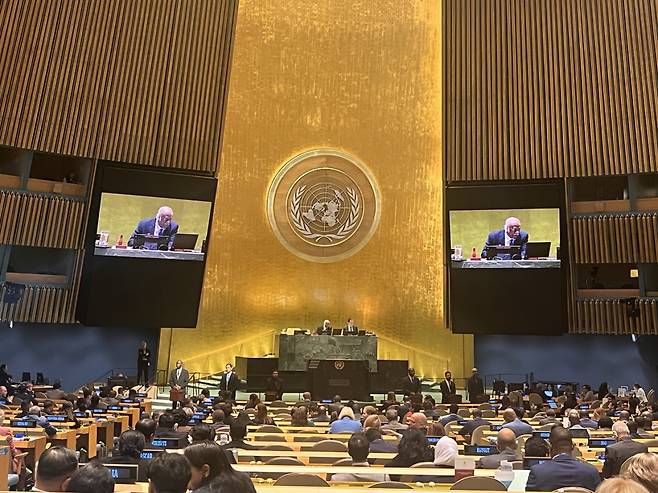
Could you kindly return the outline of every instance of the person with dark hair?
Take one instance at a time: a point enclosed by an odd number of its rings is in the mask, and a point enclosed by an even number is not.
[[[211,426],[217,433],[219,430],[228,431],[229,427],[224,421],[225,419],[225,415],[224,411],[220,409],[213,410],[212,419],[213,422]]]
[[[394,391],[389,391],[385,400],[381,401],[381,405],[380,409],[384,414],[388,408],[392,406],[396,406],[400,405],[396,398],[396,395]]]
[[[258,403],[255,407],[255,414],[253,422],[258,425],[273,425],[275,420],[268,416],[268,411],[266,405],[262,403]]]
[[[283,389],[284,385],[284,380],[280,376],[278,370],[273,370],[271,376],[266,379],[265,389],[266,399],[277,400],[282,400],[284,391]],[[276,399],[271,399],[273,397]]]
[[[188,487],[194,493],[208,493],[218,491],[224,491],[232,493],[256,492],[248,475],[233,470],[226,454],[219,445],[213,442],[200,442],[190,445],[185,449],[184,454],[191,466],[191,477]],[[228,489],[222,485],[222,481],[230,482],[234,481],[240,484],[242,488]],[[219,480],[224,476],[234,476]],[[210,485],[217,479],[217,483]]]
[[[62,446],[54,446],[44,451],[37,462],[35,487],[37,491],[60,492],[66,491],[72,476],[78,468],[78,461],[75,452]]]
[[[143,434],[147,443],[149,443],[153,439],[156,428],[156,424],[155,420],[148,418],[143,418],[137,422],[135,426],[135,430]]]
[[[602,400],[610,393],[609,388],[607,382],[602,382],[598,390],[598,400]]]
[[[139,350],[138,348],[137,366],[138,370],[137,381],[138,384],[144,383],[148,388],[149,384],[149,368],[151,364],[151,352],[148,346],[147,341],[142,341]]]
[[[573,445],[569,430],[557,425],[551,430],[550,439],[550,454],[553,459],[531,467],[526,486],[526,491],[552,491],[566,487],[581,487],[594,491],[601,481],[598,471],[594,466],[580,461],[573,457]]]
[[[66,398],[66,394],[61,388],[62,386],[60,380],[53,382],[53,388],[47,391],[46,392],[46,398],[53,400],[62,400]]]
[[[386,464],[386,467],[409,467],[419,462],[432,462],[434,458],[434,453],[427,441],[426,435],[423,430],[414,428],[409,428],[403,435],[398,446],[398,453],[393,459]],[[398,480],[392,477],[391,480]]]
[[[298,407],[293,409],[291,417],[291,426],[304,427],[312,426],[315,425],[311,422],[309,422],[306,408],[303,406]]]
[[[225,450],[235,449],[254,450],[258,450],[258,447],[245,442],[244,439],[247,433],[247,429],[246,425],[236,422],[230,425],[230,433],[231,441],[222,446]]]
[[[158,420],[158,426],[155,430],[154,437],[161,438],[182,438],[187,436],[187,432],[183,433],[176,430],[176,423],[174,415],[170,412],[166,412],[161,414]]]
[[[107,404],[101,400],[99,395],[95,393],[91,395],[90,400],[89,408],[92,410],[99,409],[103,410],[107,410]]]
[[[209,425],[204,423],[200,423],[193,427],[189,434],[192,440],[192,443],[195,443],[205,441],[214,441],[216,435],[215,430]]]
[[[113,451],[112,457],[108,458],[106,463],[131,464],[138,464],[140,459],[140,455],[145,447],[146,441],[144,436],[140,431],[128,430],[121,434],[119,438],[118,449]]]
[[[115,482],[111,474],[110,470],[97,461],[91,461],[83,467],[79,469],[72,475],[66,491],[80,493],[114,493]]]
[[[255,409],[260,402],[261,402],[257,394],[253,393],[251,393],[247,401],[244,406],[244,409]]]
[[[645,439],[653,439],[654,436],[645,430],[651,430],[652,426],[650,420],[647,426],[647,419],[643,416],[638,416],[634,419],[637,426],[636,435],[637,433],[638,438]]]
[[[408,368],[408,374],[405,378],[402,383],[402,388],[405,395],[413,395],[421,392],[421,381],[416,375],[414,368]]]
[[[348,442],[348,452],[352,459],[352,467],[370,467],[367,459],[370,445],[369,441],[363,433],[354,433],[350,438]],[[332,481],[351,482],[380,482],[389,481],[389,474],[365,473],[339,473],[332,476]]]
[[[459,430],[458,434],[464,437],[470,437],[475,429],[480,426],[490,426],[490,422],[482,418],[482,410],[478,409],[474,409],[471,414],[473,419],[469,421]]]
[[[451,422],[463,419],[458,415],[459,405],[455,403],[451,403],[449,408],[450,414],[442,417],[440,421],[443,426],[445,426]]]
[[[547,442],[538,435],[534,435],[527,440],[526,441],[524,447],[524,455],[527,457],[548,457],[549,450],[549,446]]]
[[[370,444],[369,451],[375,453],[381,452],[388,453],[398,453],[398,442],[394,440],[384,440],[380,429],[376,427],[370,427],[365,430],[365,435]]]
[[[13,381],[12,375],[8,373],[7,365],[3,363],[4,364],[0,364],[0,386],[11,388],[11,385]]]
[[[171,453],[163,453],[152,460],[149,464],[147,476],[149,481],[149,493],[186,493],[191,477],[191,470],[189,462],[184,455]]]
[[[613,425],[613,421],[611,417],[605,415],[600,417],[598,421],[598,430],[611,430]]]

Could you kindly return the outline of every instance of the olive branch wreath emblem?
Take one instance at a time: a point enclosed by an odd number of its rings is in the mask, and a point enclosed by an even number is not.
[[[292,223],[300,234],[306,238],[314,240],[316,243],[325,238],[330,242],[341,240],[347,237],[357,227],[361,210],[359,198],[354,189],[350,188],[346,188],[350,203],[350,213],[347,220],[339,229],[335,234],[325,234],[313,233],[303,219],[300,204],[303,194],[306,189],[306,185],[302,185],[295,190],[292,198],[290,212]]]

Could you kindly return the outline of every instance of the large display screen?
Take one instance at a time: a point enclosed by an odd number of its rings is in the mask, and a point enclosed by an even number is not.
[[[159,258],[173,260],[203,260],[204,256],[207,231],[213,202],[207,202],[166,197],[155,197],[103,192],[101,195],[94,254],[112,257]]]
[[[447,186],[446,191],[446,264],[448,268],[448,308],[450,329],[457,333],[516,334],[560,334],[567,330],[566,291],[568,267],[565,225],[564,183],[560,181],[535,183],[482,183]]]
[[[138,167],[109,162],[100,162],[97,169],[85,244],[85,261],[77,308],[77,317],[82,324],[94,326],[149,327],[195,327],[196,323],[205,269],[206,253],[210,247],[208,239],[216,188],[216,179],[210,176],[194,175],[149,167]]]
[[[489,264],[493,262],[509,268],[553,268],[561,266],[558,257],[560,243],[560,208],[536,208],[532,209],[457,210],[449,211],[451,254],[452,260],[469,263],[478,262]]]

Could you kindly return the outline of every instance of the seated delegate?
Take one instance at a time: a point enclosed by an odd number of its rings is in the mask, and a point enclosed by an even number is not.
[[[519,257],[524,260],[527,256],[526,252],[529,236],[527,232],[521,230],[521,224],[519,219],[514,217],[508,217],[505,222],[503,229],[495,231],[489,233],[481,254],[483,258],[487,258],[487,248],[493,246],[520,246]],[[499,257],[504,260],[507,255],[504,254]]]
[[[167,206],[161,206],[154,218],[146,219],[139,222],[128,242],[128,247],[134,247],[136,243],[136,235],[149,235],[158,238],[163,237],[167,237],[167,243],[166,250],[172,250],[175,238],[178,231],[178,224],[173,221],[173,210]],[[142,248],[149,249],[158,249],[158,242],[145,242]]]

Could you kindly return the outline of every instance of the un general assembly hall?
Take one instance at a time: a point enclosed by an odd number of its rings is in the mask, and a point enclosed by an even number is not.
[[[372,490],[658,493],[658,197],[658,0],[0,0],[0,490],[93,493],[358,493]]]

